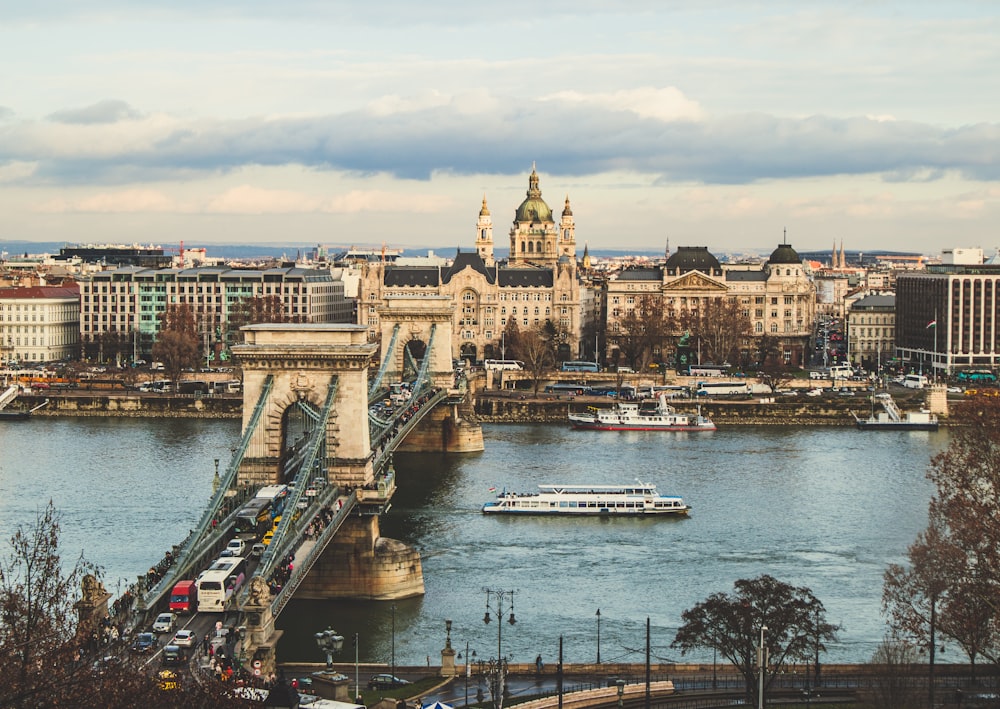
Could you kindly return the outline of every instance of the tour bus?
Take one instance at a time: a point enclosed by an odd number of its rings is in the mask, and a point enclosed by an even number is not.
[[[729,369],[729,365],[723,365],[706,364],[702,365],[690,365],[687,376],[723,377],[727,375]]]
[[[271,529],[274,516],[280,514],[288,494],[288,487],[284,485],[271,485],[260,488],[254,497],[246,503],[237,513],[234,529],[234,533],[237,537],[246,541],[250,539],[259,540],[261,536]]]
[[[196,612],[197,604],[197,585],[195,581],[191,580],[184,580],[176,583],[171,593],[169,604],[169,610],[174,613],[192,613]]]
[[[916,389],[922,389],[926,387],[928,383],[928,379],[926,376],[918,374],[907,374],[903,381],[903,386],[907,388]]]
[[[545,386],[544,393],[569,394],[580,395],[592,393],[592,389],[586,385],[561,382],[563,383],[556,383]]]
[[[989,383],[995,383],[997,379],[996,375],[992,372],[988,370],[974,370],[972,371],[961,371],[956,374],[956,380],[960,382]]]
[[[486,359],[484,362],[484,368],[487,370],[514,370],[519,371],[524,369],[524,365],[523,362],[516,360],[504,360]]]
[[[218,559],[202,574],[197,583],[198,612],[225,612],[228,601],[240,591],[246,579],[246,560],[241,557],[228,557]]]
[[[599,365],[595,362],[587,361],[564,361],[561,366],[562,371],[600,372]]]
[[[751,387],[749,383],[745,381],[726,381],[722,382],[698,382],[696,392],[696,396],[707,397],[749,395],[751,392]]]

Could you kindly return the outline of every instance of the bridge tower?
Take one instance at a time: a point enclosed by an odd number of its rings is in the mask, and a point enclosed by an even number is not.
[[[240,465],[239,484],[262,485],[280,483],[283,458],[286,454],[285,428],[284,423],[287,410],[294,405],[304,405],[316,411],[322,410],[329,388],[336,378],[336,396],[326,430],[326,465],[329,481],[354,487],[370,484],[374,478],[368,420],[368,370],[378,345],[368,343],[368,327],[339,324],[254,324],[243,328],[245,343],[232,348],[240,361],[244,375],[243,427],[245,431],[270,374],[273,380],[262,424],[257,428]]]

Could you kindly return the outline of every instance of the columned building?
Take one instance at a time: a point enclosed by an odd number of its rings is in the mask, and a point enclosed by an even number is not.
[[[875,371],[895,356],[896,296],[889,294],[866,296],[855,301],[850,307],[847,314],[847,347],[848,359],[852,364],[861,366],[868,371]]]
[[[897,277],[896,322],[897,353],[912,369],[946,376],[960,369],[997,368],[1000,364],[1000,330],[998,326],[998,303],[1000,299],[1000,266],[987,264],[928,265],[926,272],[902,273]]]
[[[78,287],[32,286],[28,287],[0,289],[0,357],[3,363],[14,361],[26,363],[46,362],[74,358],[79,350],[80,291]]]
[[[450,265],[398,265],[386,262],[364,263],[359,289],[357,323],[379,331],[379,312],[393,296],[435,295],[448,297],[456,304],[452,348],[453,357],[475,360],[508,357],[503,332],[512,319],[522,331],[550,321],[566,338],[563,354],[570,359],[579,355],[581,331],[581,299],[575,251],[575,224],[567,197],[558,225],[542,197],[537,173],[533,167],[526,197],[516,209],[510,235],[510,257],[506,262],[495,259],[492,215],[484,195],[476,223],[475,252],[458,252]]]

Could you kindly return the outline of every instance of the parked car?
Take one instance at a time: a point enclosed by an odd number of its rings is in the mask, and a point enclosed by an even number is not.
[[[149,632],[142,632],[137,635],[131,647],[132,652],[140,654],[146,654],[151,652],[156,647],[157,643],[156,634]]]
[[[156,633],[169,633],[173,631],[176,617],[173,613],[160,613],[152,625],[152,630]]]
[[[192,630],[182,629],[176,632],[170,642],[171,645],[189,648],[194,647],[198,641],[198,637]]]
[[[367,684],[368,689],[383,689],[403,686],[409,684],[408,681],[390,674],[379,674],[371,676]]]

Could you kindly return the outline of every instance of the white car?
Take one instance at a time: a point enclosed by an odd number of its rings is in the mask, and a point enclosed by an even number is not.
[[[232,552],[230,556],[242,557],[245,552],[245,541],[234,537],[227,545],[226,550]]]
[[[177,617],[171,613],[160,613],[152,625],[152,630],[157,633],[169,633],[173,631],[174,625]]]
[[[197,635],[192,630],[181,629],[175,633],[169,644],[176,645],[182,647],[194,647],[198,641]]]

